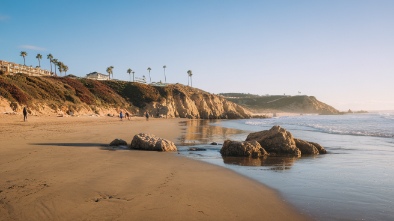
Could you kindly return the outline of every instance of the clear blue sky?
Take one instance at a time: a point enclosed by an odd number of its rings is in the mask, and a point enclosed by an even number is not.
[[[341,110],[353,109],[360,110],[394,109],[394,0],[313,0],[307,1],[287,0],[154,0],[140,0],[136,1],[108,0],[0,0],[0,59],[22,64],[21,51],[27,51],[26,64],[35,66],[39,64],[35,56],[39,53],[43,55],[42,67],[49,70],[49,62],[45,56],[50,53],[69,67],[68,74],[83,76],[94,71],[105,73],[107,66],[114,66],[114,78],[129,81],[128,68],[134,69],[136,77],[148,76],[147,68],[152,67],[151,76],[153,81],[164,81],[163,65],[166,65],[167,82],[187,84],[187,70],[193,70],[193,85],[211,93],[236,92],[273,95],[278,94],[297,95],[299,90],[302,94],[312,96]]]

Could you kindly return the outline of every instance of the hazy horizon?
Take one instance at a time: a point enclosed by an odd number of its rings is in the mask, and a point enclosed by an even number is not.
[[[294,1],[290,0],[270,1],[257,0],[243,1],[230,0],[150,1],[107,1],[103,0],[89,1],[62,0],[14,1],[0,0],[1,5],[0,12],[0,60],[23,64],[23,59],[20,55],[21,51],[27,51],[26,65],[38,66],[37,53],[42,54],[41,67],[50,70],[47,54],[51,54],[70,68],[67,73],[82,77],[94,71],[106,74],[106,67],[113,66],[114,79],[129,80],[127,69],[131,68],[137,77],[148,76],[147,67],[151,68],[152,81],[164,81],[163,65],[166,65],[167,82],[188,84],[187,70],[193,70],[193,86],[212,93],[225,93],[232,92],[265,95],[296,95],[301,94],[311,96],[342,111],[350,110],[394,110],[394,42],[394,1],[384,0],[350,0]]]

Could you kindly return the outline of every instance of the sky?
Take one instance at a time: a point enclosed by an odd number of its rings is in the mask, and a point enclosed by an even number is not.
[[[233,92],[266,95],[309,95],[340,110],[394,110],[394,1],[390,0],[184,0],[20,0],[0,0],[0,59],[22,64],[21,50],[27,52],[26,65],[38,66],[36,55],[42,53],[41,68],[49,70],[49,53],[69,67],[68,73],[83,77],[94,71],[106,74],[107,67],[114,66],[113,77],[120,80],[131,80],[127,71],[130,67],[137,77],[148,76],[147,67],[151,68],[152,81],[164,81],[164,64],[167,83],[188,84],[187,70],[193,70],[192,86],[215,94]]]

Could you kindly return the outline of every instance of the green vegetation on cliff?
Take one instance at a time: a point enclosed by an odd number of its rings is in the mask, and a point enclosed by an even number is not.
[[[296,96],[274,95],[268,96],[262,96],[250,94],[236,93],[223,93],[219,95],[224,97],[228,100],[238,104],[242,106],[246,107],[252,111],[257,113],[262,112],[281,112],[304,113],[333,114],[337,114],[340,112],[332,107],[322,102],[317,100],[314,96],[308,96],[304,95]]]

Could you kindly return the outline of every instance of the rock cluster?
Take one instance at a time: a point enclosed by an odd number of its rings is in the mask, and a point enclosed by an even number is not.
[[[221,150],[221,154],[224,156],[235,156],[258,157],[263,156],[268,154],[271,156],[292,156],[299,157],[302,155],[306,155],[325,154],[326,150],[320,145],[316,143],[306,141],[299,139],[294,138],[290,132],[285,129],[278,126],[274,126],[269,130],[262,131],[249,134],[244,142],[229,141],[225,141]]]
[[[155,151],[177,151],[175,144],[171,141],[157,137],[154,135],[142,133],[141,133],[134,136],[131,142],[131,146],[129,147],[132,149],[144,150]]]

